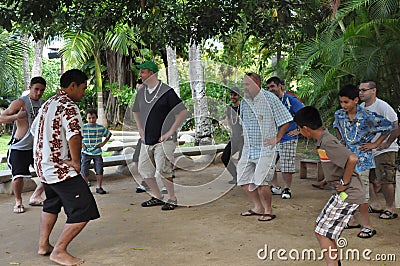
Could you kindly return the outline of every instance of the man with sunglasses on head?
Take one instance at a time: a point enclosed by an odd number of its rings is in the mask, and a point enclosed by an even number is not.
[[[240,159],[243,146],[243,135],[242,126],[240,122],[240,101],[241,97],[239,88],[233,86],[230,90],[230,96],[231,104],[227,107],[226,112],[226,116],[228,125],[231,129],[231,138],[224,150],[221,159],[227,169],[232,176],[232,180],[228,184],[236,184],[237,178],[237,172],[236,167],[232,160],[232,156],[239,152],[239,159]]]
[[[397,142],[390,142],[395,139],[390,136],[377,149],[373,149],[373,153],[375,161],[376,168],[370,170],[370,208],[370,212],[376,212],[380,213],[379,219],[393,219],[398,217],[398,214],[394,212],[395,187],[396,179],[396,167],[395,163],[397,155],[398,147]],[[360,105],[368,110],[376,113],[384,117],[388,120],[394,123],[397,128],[398,124],[398,120],[397,115],[393,108],[388,103],[376,97],[377,90],[375,81],[367,80],[361,82],[359,86],[359,93],[360,99],[364,102]],[[386,206],[384,210],[380,210],[377,200],[377,198],[374,187],[374,183],[375,177],[381,184],[386,203]],[[373,141],[380,136],[377,134]]]
[[[9,149],[7,159],[7,164],[12,173],[12,184],[15,197],[15,205],[12,211],[17,214],[26,212],[22,200],[22,193],[24,182],[23,178],[32,178],[29,168],[30,165],[33,165],[33,137],[30,132],[31,125],[39,110],[44,101],[41,98],[45,90],[46,82],[42,77],[35,77],[31,79],[29,90],[29,94],[21,97],[12,102],[8,108],[0,115],[0,123],[14,123],[12,133],[11,139],[9,143]],[[41,182],[39,182],[34,192],[30,198],[29,205],[34,206],[43,206],[43,201],[41,195],[43,191],[43,186]]]

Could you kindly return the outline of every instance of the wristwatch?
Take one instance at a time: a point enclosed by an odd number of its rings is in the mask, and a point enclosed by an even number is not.
[[[344,183],[343,179],[340,179],[340,185],[348,187],[350,184],[350,182],[346,184]]]

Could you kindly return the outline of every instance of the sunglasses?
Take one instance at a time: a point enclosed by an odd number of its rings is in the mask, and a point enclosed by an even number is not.
[[[358,90],[360,91],[358,92],[365,92],[374,88],[363,88]]]

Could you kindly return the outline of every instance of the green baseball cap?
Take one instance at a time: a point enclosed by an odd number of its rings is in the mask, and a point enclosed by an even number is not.
[[[136,65],[136,68],[141,69],[150,69],[148,70],[155,72],[153,73],[157,73],[158,72],[158,68],[156,64],[152,61],[148,61],[144,62],[144,63],[140,65]]]

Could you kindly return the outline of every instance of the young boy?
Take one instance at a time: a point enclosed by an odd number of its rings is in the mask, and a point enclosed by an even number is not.
[[[84,124],[82,128],[83,133],[81,161],[81,174],[90,187],[90,182],[88,182],[89,170],[89,165],[93,159],[97,182],[96,193],[101,194],[106,194],[107,192],[102,188],[103,168],[103,159],[101,155],[102,151],[101,149],[108,141],[111,137],[111,132],[103,126],[96,123],[97,119],[97,111],[91,108],[86,111],[86,119],[89,123]],[[101,138],[105,137],[104,142]]]
[[[380,115],[371,112],[363,108],[359,104],[359,91],[357,87],[352,85],[345,85],[339,92],[339,99],[342,109],[336,111],[333,126],[337,131],[337,135],[340,142],[346,146],[350,151],[356,154],[358,158],[358,162],[355,169],[358,173],[366,191],[365,197],[365,201],[359,208],[363,225],[361,231],[357,236],[361,238],[371,238],[376,232],[373,228],[369,218],[368,206],[369,194],[369,170],[375,167],[374,158],[371,150],[379,146],[394,128],[394,124]],[[354,225],[349,225],[345,229],[358,228],[362,226],[360,224]],[[374,141],[374,137],[380,132],[380,136]]]
[[[365,196],[365,192],[358,174],[354,169],[358,161],[358,157],[344,146],[322,126],[322,121],[318,110],[310,106],[306,106],[298,111],[295,115],[294,120],[297,124],[300,132],[306,138],[316,140],[317,150],[320,157],[325,178],[332,189],[333,194],[321,212],[316,221],[315,232],[317,239],[322,250],[327,250],[324,253],[325,260],[327,265],[341,265],[338,257],[337,246],[335,240],[339,238],[342,231],[360,204],[364,202]]]

